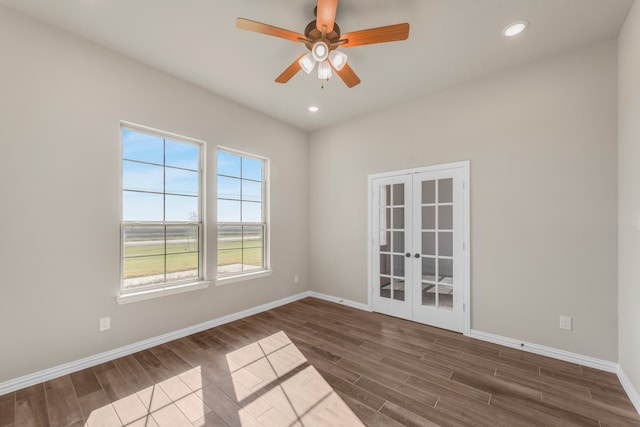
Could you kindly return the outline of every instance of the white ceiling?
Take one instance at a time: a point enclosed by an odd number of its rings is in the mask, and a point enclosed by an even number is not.
[[[300,72],[285,86],[273,81],[294,59],[306,51],[302,44],[236,29],[235,18],[243,17],[303,33],[306,25],[313,19],[314,0],[0,0],[0,4],[80,36],[304,130],[311,131],[421,96],[491,73],[569,49],[617,36],[633,0],[340,0],[336,20],[343,33],[379,26],[405,22],[411,25],[409,39],[405,41],[343,49],[349,55],[349,63],[363,82],[349,90],[336,75],[322,89],[317,77]],[[510,22],[523,19],[531,22],[526,32],[512,39],[501,37],[501,30]],[[307,112],[307,106],[314,104],[321,109],[316,113]]]

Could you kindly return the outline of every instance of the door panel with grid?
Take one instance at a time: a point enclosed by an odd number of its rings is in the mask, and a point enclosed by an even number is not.
[[[372,276],[373,280],[373,310],[382,313],[461,332],[464,327],[465,268],[464,227],[464,172],[460,167],[440,170],[424,171],[373,179],[373,196],[372,200],[373,236]]]
[[[410,259],[406,257],[406,248],[411,245],[410,237],[407,233],[407,227],[411,225],[411,209],[407,207],[406,203],[411,197],[411,176],[402,176],[385,179],[376,180],[373,197],[375,209],[374,215],[374,244],[377,254],[374,260],[375,282],[374,299],[376,307],[380,307],[383,312],[397,317],[408,318],[407,314],[411,304],[412,292],[407,287],[407,279],[411,280],[410,274],[411,270]]]

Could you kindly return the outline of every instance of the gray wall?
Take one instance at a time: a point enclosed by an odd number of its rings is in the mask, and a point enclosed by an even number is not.
[[[471,163],[471,328],[611,361],[617,361],[617,95],[617,44],[610,41],[530,64],[310,135],[310,221],[311,227],[310,272],[312,290],[360,302],[367,303],[367,174],[470,159]],[[574,317],[573,332],[558,329],[560,314]]]
[[[640,390],[640,333],[638,332],[640,323],[640,42],[640,4],[635,2],[628,16],[619,38],[619,140],[618,147],[619,187],[619,321],[619,362],[623,370],[632,382],[636,390]]]
[[[0,7],[0,119],[0,191],[1,197],[0,225],[0,382],[179,329],[308,290],[308,138],[307,134],[89,43],[24,18]],[[119,134],[120,119],[207,141],[207,166],[208,254],[206,262],[209,280],[215,276],[215,149],[217,144],[265,156],[271,159],[272,277],[120,306],[114,301],[119,289],[120,153]],[[98,318],[111,315],[112,330],[98,332]],[[300,274],[300,284],[293,284],[293,275]]]

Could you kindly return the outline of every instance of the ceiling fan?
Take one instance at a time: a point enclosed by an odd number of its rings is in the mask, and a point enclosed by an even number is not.
[[[286,83],[301,69],[309,74],[318,65],[318,79],[327,80],[331,77],[333,69],[349,88],[362,82],[347,62],[347,56],[341,51],[337,50],[338,47],[347,48],[364,45],[395,41],[406,40],[409,34],[409,24],[405,23],[373,28],[342,34],[335,20],[339,0],[318,0],[314,13],[317,17],[307,25],[303,34],[243,18],[237,18],[236,23],[238,28],[281,38],[304,44],[310,52],[299,57],[274,80],[279,83]]]

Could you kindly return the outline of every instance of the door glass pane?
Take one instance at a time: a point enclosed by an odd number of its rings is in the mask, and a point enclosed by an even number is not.
[[[422,306],[435,306],[435,297],[436,285],[432,284],[422,283]]]
[[[383,230],[392,228],[391,227],[391,209],[389,208],[380,208],[379,228]]]
[[[453,309],[453,286],[440,284],[437,288],[438,290],[438,308],[440,309],[452,311]]]
[[[435,258],[422,257],[422,280],[436,283]]]
[[[380,297],[387,298],[391,298],[391,278],[381,276],[380,279],[380,289],[379,293]]]
[[[385,185],[387,186],[380,186],[379,204],[381,207],[390,205],[391,190],[391,186],[389,185]]]
[[[393,299],[400,301],[404,301],[405,299],[405,284],[404,280],[397,279],[393,279]]]
[[[435,238],[436,232],[422,232],[422,254],[427,255],[436,256],[435,249]]]
[[[380,257],[380,274],[391,275],[391,256],[387,254],[381,254]]]
[[[453,201],[453,178],[448,178],[446,179],[442,179],[438,181],[438,203],[449,203]]]
[[[421,204],[430,204],[435,203],[435,181],[422,181],[422,197]]]
[[[453,232],[438,232],[438,255],[443,256],[453,256],[453,247],[452,249],[453,241]]]
[[[394,185],[393,186],[393,205],[398,206],[403,206],[404,204],[404,184],[396,184]]]
[[[422,230],[430,230],[435,229],[435,206],[427,206],[422,208],[422,216],[421,220],[422,224]]]
[[[453,285],[453,260],[449,259],[438,259],[438,268],[439,280],[441,284]]]
[[[404,253],[405,249],[404,234],[403,230],[399,232],[393,232],[393,252],[398,253]]]
[[[396,229],[404,229],[404,208],[393,208],[393,228]]]
[[[384,252],[390,252],[391,246],[391,232],[387,231],[380,231],[380,246],[379,251]]]
[[[438,228],[441,230],[452,230],[453,226],[453,205],[446,205],[444,206],[438,206]]]
[[[403,255],[394,255],[393,258],[393,275],[397,277],[404,277],[405,273],[405,256]]]

